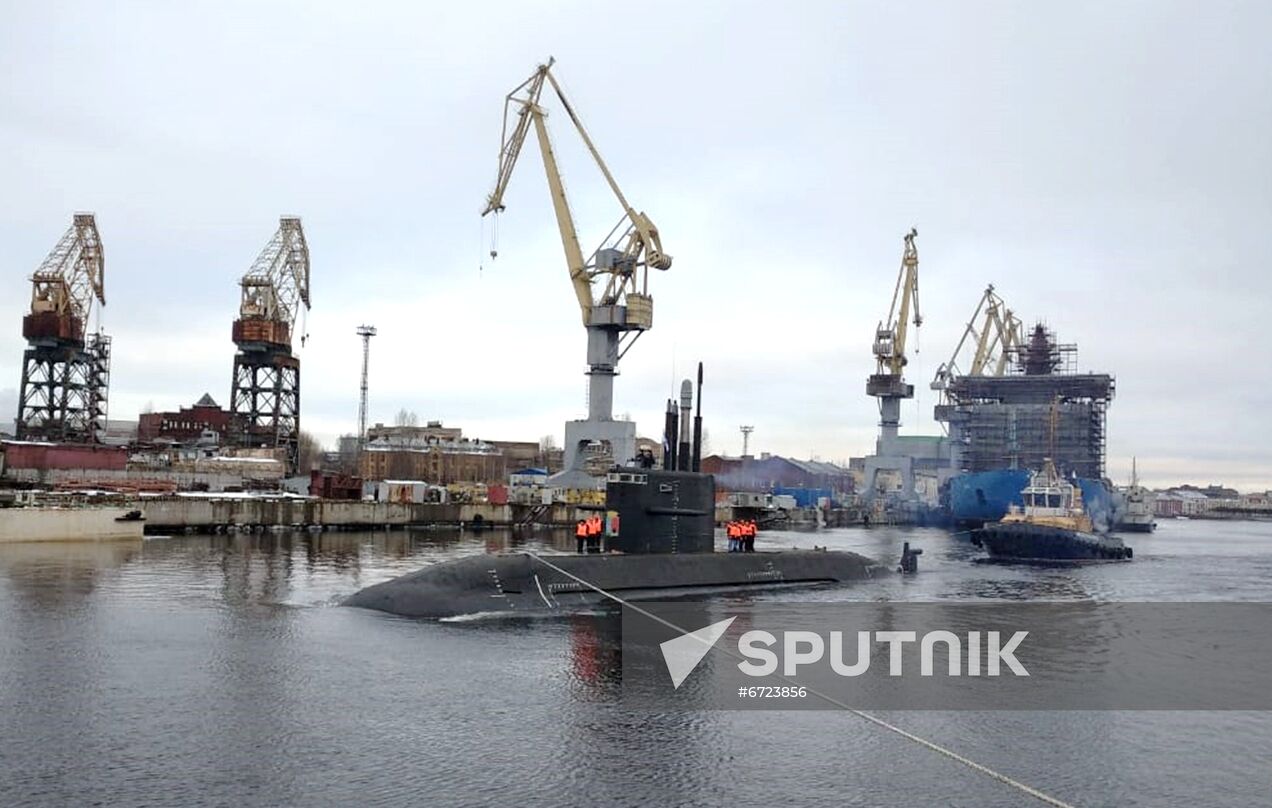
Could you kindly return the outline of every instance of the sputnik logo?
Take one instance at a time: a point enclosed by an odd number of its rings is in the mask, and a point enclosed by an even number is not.
[[[675,690],[678,689],[683,682],[696,668],[708,652],[736,619],[735,616],[661,643],[660,647]]]

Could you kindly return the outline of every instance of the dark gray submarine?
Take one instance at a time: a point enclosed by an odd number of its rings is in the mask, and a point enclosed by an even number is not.
[[[680,471],[623,469],[610,472],[607,481],[607,510],[617,511],[619,531],[608,539],[605,552],[555,555],[528,553],[485,554],[443,562],[361,590],[344,601],[343,605],[374,609],[409,617],[442,618],[484,613],[534,613],[585,610],[618,598],[629,600],[677,597],[748,588],[839,583],[870,577],[876,566],[869,558],[847,552],[801,550],[743,553],[714,552],[714,481],[711,475]]]
[[[408,617],[445,618],[486,613],[529,614],[578,611],[624,600],[684,597],[751,588],[845,583],[870,577],[879,566],[857,553],[815,550],[716,553],[714,532],[715,485],[713,475],[700,473],[702,367],[698,368],[699,399],[692,446],[676,438],[689,430],[678,428],[674,403],[668,402],[666,469],[651,468],[652,457],[638,459],[639,466],[612,468],[606,479],[607,535],[588,553],[547,555],[527,552],[478,555],[439,563],[362,590],[344,600],[343,605],[378,610]],[[687,412],[681,412],[681,423],[688,425]]]

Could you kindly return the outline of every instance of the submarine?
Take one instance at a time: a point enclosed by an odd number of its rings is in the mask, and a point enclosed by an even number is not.
[[[674,402],[668,402],[665,468],[652,468],[652,455],[639,460],[637,466],[612,468],[606,475],[606,536],[591,552],[552,555],[527,552],[487,554],[445,561],[366,588],[345,599],[342,605],[377,610],[407,617],[440,619],[483,614],[534,614],[583,611],[628,600],[693,597],[744,589],[839,584],[872,577],[880,567],[872,560],[852,552],[809,550],[715,552],[715,477],[700,471],[702,366],[698,366],[698,414],[694,417],[693,444],[678,441]]]
[[[618,530],[608,537],[603,552],[551,555],[524,552],[479,555],[442,562],[360,590],[342,603],[409,617],[444,618],[475,614],[565,612],[587,610],[611,601],[682,597],[749,588],[842,583],[871,577],[878,565],[857,553],[819,550],[716,552],[714,546],[714,478],[697,472],[623,468],[609,472],[606,484],[606,508],[617,515]]]

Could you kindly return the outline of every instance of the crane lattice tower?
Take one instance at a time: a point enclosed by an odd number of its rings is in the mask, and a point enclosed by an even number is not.
[[[30,313],[23,318],[23,335],[29,344],[24,353],[16,433],[19,440],[84,443],[99,443],[106,426],[110,365],[110,338],[102,333],[86,333],[93,300],[104,306],[104,252],[93,214],[75,214],[71,225],[33,275]]]
[[[276,233],[240,281],[241,301],[239,318],[234,321],[232,335],[237,348],[234,364],[230,405],[235,424],[234,442],[241,447],[264,447],[283,450],[289,474],[295,472],[298,462],[300,419],[300,360],[292,353],[292,332],[301,307],[309,309],[309,252],[299,217],[282,217]]]

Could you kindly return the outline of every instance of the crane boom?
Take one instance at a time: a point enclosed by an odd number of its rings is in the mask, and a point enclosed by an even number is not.
[[[71,318],[74,333],[67,334],[71,338],[82,342],[94,299],[104,306],[104,251],[93,213],[74,214],[72,223],[32,276],[33,289],[31,311],[33,315],[51,312],[59,318]]]
[[[913,321],[916,328],[922,324],[918,295],[918,256],[915,240],[918,231],[913,228],[905,235],[902,260],[887,319],[877,327],[874,348],[878,366],[877,374],[901,377],[907,361],[905,353],[911,305],[914,308]]]
[[[632,311],[624,312],[622,325],[629,326],[624,330],[642,330],[650,326],[650,306],[647,294],[647,273],[637,287],[637,271],[642,268],[669,269],[673,259],[662,250],[659,232],[647,215],[631,207],[583,124],[551,71],[554,58],[536,68],[536,72],[506,95],[498,172],[494,189],[487,197],[482,216],[504,210],[503,198],[531,125],[535,128],[571,281],[585,326],[594,325],[594,310],[598,307],[626,307],[630,301]],[[551,86],[624,212],[605,242],[587,259],[583,253],[546,123],[547,113],[541,102],[545,82]],[[593,279],[606,275],[605,285],[598,296],[593,288]]]
[[[1005,373],[1010,359],[1023,345],[1022,321],[1007,307],[991,283],[982,295],[962,335],[948,361],[940,365],[931,384],[931,389],[944,391],[952,379],[965,375],[977,376],[984,375],[1000,376]],[[958,362],[970,339],[974,347],[968,369],[965,374]]]
[[[302,305],[308,310],[310,303],[310,273],[309,252],[300,218],[281,217],[278,229],[241,280],[242,294],[240,313],[241,318],[261,319],[286,323],[289,330],[293,327]]]

